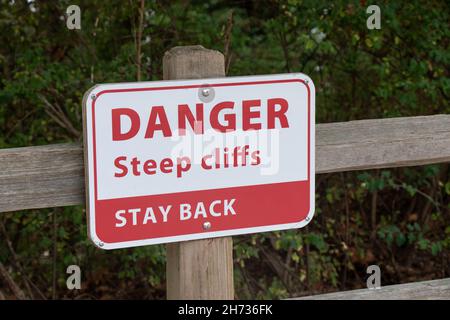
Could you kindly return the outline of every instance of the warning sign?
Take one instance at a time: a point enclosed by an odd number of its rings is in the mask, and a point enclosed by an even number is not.
[[[97,85],[87,92],[83,101],[88,223],[90,239],[99,247],[109,249],[303,227],[310,221],[314,212],[314,156],[315,94],[313,82],[303,74],[276,75],[194,80],[106,84]]]

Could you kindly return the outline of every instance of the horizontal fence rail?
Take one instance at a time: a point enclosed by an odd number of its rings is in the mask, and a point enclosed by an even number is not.
[[[386,286],[379,289],[363,289],[316,295],[289,299],[290,300],[450,300],[450,278],[436,280],[419,282]]]
[[[450,161],[450,115],[435,115],[428,116],[365,120],[336,123],[320,124],[316,125],[316,173],[321,173],[430,164]],[[84,174],[83,153],[82,144],[55,144],[43,146],[0,149],[0,212],[6,212],[27,209],[55,207],[84,204]]]

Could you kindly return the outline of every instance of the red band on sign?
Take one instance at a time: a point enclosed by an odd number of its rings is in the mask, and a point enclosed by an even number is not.
[[[96,221],[102,221],[101,227],[96,229],[97,236],[106,243],[140,240],[154,238],[201,233],[205,232],[202,224],[207,221],[211,223],[211,227],[207,232],[244,228],[299,222],[305,219],[309,211],[309,182],[305,181],[229,188],[198,191],[152,196],[133,197],[124,199],[100,200],[96,202]],[[184,220],[180,220],[180,208],[181,204],[189,204],[191,208],[191,218]],[[206,210],[207,218],[200,214],[195,220],[194,216],[199,201],[203,203]],[[230,210],[224,216],[224,201],[235,199],[230,207],[234,210],[235,214]],[[143,224],[147,210],[151,205],[156,223],[147,217],[146,224]],[[172,206],[167,215],[167,222],[163,222],[163,215],[160,211],[159,207],[167,208],[168,204]],[[123,226],[119,227],[121,220],[116,218],[116,212],[123,209],[126,213],[120,216],[128,222]],[[216,217],[209,212],[212,201],[223,201],[212,208]],[[128,210],[141,209],[134,214]],[[303,203],[300,199],[307,199]],[[135,222],[132,215],[136,215]]]

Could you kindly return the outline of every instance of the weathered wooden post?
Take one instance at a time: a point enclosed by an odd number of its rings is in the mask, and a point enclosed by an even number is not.
[[[226,237],[167,244],[167,263],[166,267],[167,287],[167,299],[234,299],[232,243],[232,237]],[[186,46],[184,47],[176,47],[165,53],[163,61],[163,76],[165,80],[184,79],[191,79],[221,77],[225,76],[224,57],[220,52],[206,49],[201,46]]]

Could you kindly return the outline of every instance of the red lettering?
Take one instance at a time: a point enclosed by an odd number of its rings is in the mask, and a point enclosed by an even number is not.
[[[153,160],[151,159],[144,162],[143,169],[144,173],[149,174],[147,175],[152,175],[156,173],[157,163]]]
[[[220,132],[234,131],[236,128],[236,115],[234,114],[225,114],[223,119],[227,122],[226,126],[219,123],[219,118],[218,120],[219,112],[225,109],[233,109],[234,107],[234,102],[229,101],[225,101],[218,104],[213,107],[210,114],[210,119],[211,127],[216,130]]]
[[[127,157],[123,156],[119,156],[121,157],[117,157],[114,161],[114,164],[117,168],[121,170],[121,172],[117,173],[114,174],[115,177],[124,177],[126,174],[127,176],[128,171],[127,167],[125,165],[121,164],[121,161],[126,161]]]
[[[207,155],[202,158],[201,165],[203,169],[208,170],[212,169],[212,165],[208,165],[206,161],[207,161],[207,160],[212,158],[212,155]]]
[[[261,163],[261,159],[259,155],[260,153],[260,152],[258,149],[257,151],[253,151],[251,154],[251,156],[252,160],[251,165],[259,165]]]
[[[186,157],[177,158],[177,176],[179,179],[182,175],[182,172],[187,172],[191,167],[191,163],[190,158],[185,156]],[[182,164],[184,163],[185,165]]]
[[[275,118],[278,118],[280,122],[281,128],[288,128],[289,126],[287,118],[285,113],[287,112],[288,108],[288,103],[285,99],[281,98],[274,98],[272,99],[268,99],[268,113],[267,117],[268,125],[268,129],[274,129],[275,127]],[[280,105],[280,109],[276,111],[275,108],[276,105]]]
[[[136,136],[140,129],[140,116],[138,112],[130,108],[118,108],[112,110],[112,137],[114,141],[128,140]],[[235,110],[235,102],[231,101],[224,101],[214,105],[209,114],[209,119],[211,127],[216,131],[224,133],[237,130],[237,113]],[[189,108],[189,104],[179,104],[177,112],[178,117],[177,122],[180,137],[186,135],[187,127],[190,127],[195,134],[204,134],[204,103],[197,103],[195,106],[195,112]],[[282,128],[288,128],[289,126],[287,115],[289,105],[287,100],[282,98],[272,98],[267,100],[267,129],[273,129],[277,127]],[[163,137],[168,137],[172,136],[172,129],[163,106],[153,106],[151,109],[144,137],[149,140],[155,136],[155,132],[160,131]],[[251,130],[261,130],[263,126],[261,120],[261,109],[263,101],[259,99],[242,100],[242,113],[242,130],[246,131]],[[127,117],[131,122],[130,128],[124,132],[122,127],[123,117]]]
[[[260,107],[261,103],[261,100],[244,100],[242,105],[243,129],[244,131],[249,130],[260,130],[261,128],[261,123],[251,123],[251,119],[260,117],[260,111],[252,111],[251,108],[254,107]]]
[[[132,170],[134,175],[136,176],[140,176],[139,166],[140,162],[137,157],[134,157],[130,163],[132,166]]]
[[[196,116],[193,115],[188,105],[182,104],[178,106],[178,124],[179,134],[182,136],[186,134],[186,120],[188,121],[190,126],[193,130],[195,134],[203,134],[204,130],[203,121],[203,103],[196,103]]]
[[[163,106],[156,106],[152,107],[147,128],[145,135],[145,138],[153,138],[155,130],[161,130],[163,134],[164,137],[168,137],[172,135],[172,134],[168,120]],[[159,118],[160,123],[156,123]]]
[[[168,158],[166,158],[162,160],[160,166],[161,172],[166,173],[168,173],[172,172],[173,163],[172,159]]]
[[[115,109],[112,109],[112,135],[113,141],[117,141],[126,140],[133,138],[138,132],[140,127],[140,121],[139,116],[137,112],[131,109],[127,108],[119,108]],[[131,122],[131,126],[128,132],[122,134],[121,127],[121,116],[128,116]]]

